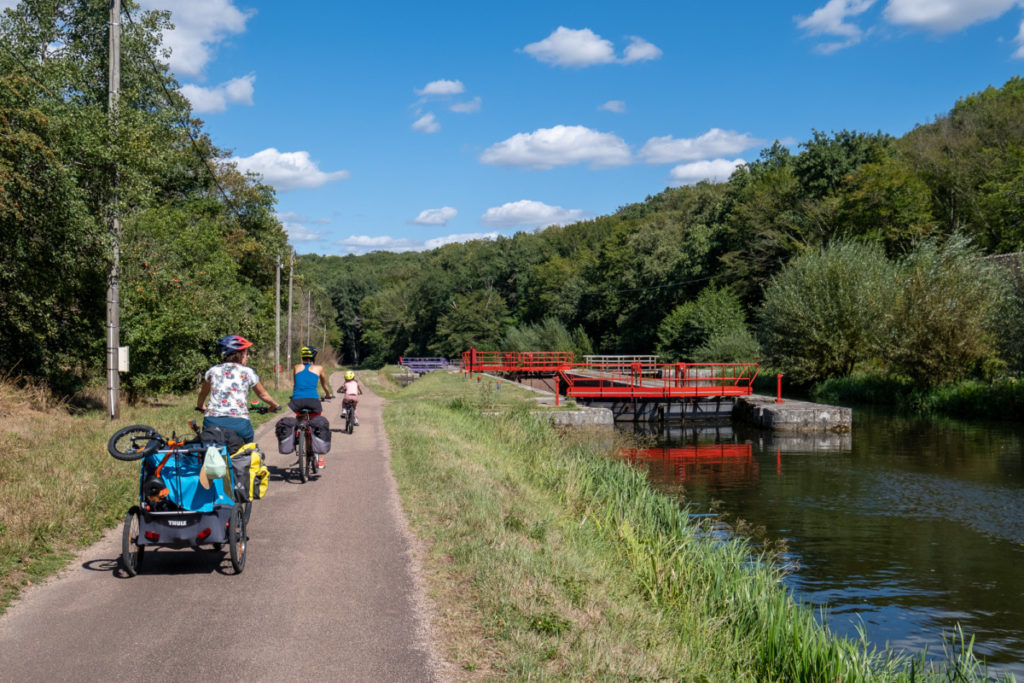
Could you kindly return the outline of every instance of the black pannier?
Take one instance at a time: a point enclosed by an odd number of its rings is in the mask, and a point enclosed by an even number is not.
[[[227,448],[228,454],[232,454],[238,451],[245,443],[235,430],[227,428],[211,425],[204,425],[200,435],[200,440],[205,444],[224,444]]]
[[[329,423],[326,417],[320,416],[310,418],[312,448],[315,454],[324,454],[330,452],[331,442],[331,433]]]
[[[275,426],[275,434],[278,441],[279,451],[280,454],[289,454],[294,452],[295,448],[295,438],[296,418],[289,416],[280,418]]]

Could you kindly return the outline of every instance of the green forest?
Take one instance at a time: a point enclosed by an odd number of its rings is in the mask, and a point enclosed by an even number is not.
[[[931,388],[970,378],[1007,383],[1024,372],[1024,306],[1020,270],[1024,236],[1024,80],[1016,78],[956,101],[950,111],[896,139],[882,132],[816,131],[792,150],[777,141],[725,182],[670,188],[591,221],[416,252],[335,256],[301,255],[294,260],[295,338],[331,347],[341,363],[377,366],[411,355],[456,356],[466,349],[567,350],[584,353],[656,353],[665,361],[757,361],[804,386],[860,373]],[[283,307],[292,250],[275,211],[275,191],[256,177],[240,174],[193,114],[168,68],[159,43],[170,17],[124,2],[120,103],[112,116],[107,103],[107,1],[33,0],[0,15],[0,352],[8,373],[67,395],[104,381],[106,292],[116,242],[120,254],[121,344],[131,347],[131,371],[121,378],[130,399],[194,389],[220,335],[237,332],[255,341],[265,370],[273,360],[277,263],[284,261]],[[120,235],[110,229],[114,215],[122,221]]]

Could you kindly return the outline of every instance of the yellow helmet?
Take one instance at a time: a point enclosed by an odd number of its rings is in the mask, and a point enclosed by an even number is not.
[[[346,380],[351,380],[355,378],[355,373],[351,370],[347,370],[349,371],[346,371],[344,376]]]

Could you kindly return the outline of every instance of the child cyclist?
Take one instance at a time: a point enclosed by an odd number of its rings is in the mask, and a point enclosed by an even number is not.
[[[355,374],[351,369],[345,372],[345,381],[343,385],[339,387],[338,392],[343,394],[343,408],[347,402],[351,405],[351,409],[353,413],[354,424],[358,426],[359,422],[356,416],[356,410],[359,397],[363,392],[360,384],[355,378]]]

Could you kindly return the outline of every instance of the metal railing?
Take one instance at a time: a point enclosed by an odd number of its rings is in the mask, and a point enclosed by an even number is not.
[[[752,385],[759,371],[759,364],[751,363],[633,363],[628,368],[610,367],[604,364],[585,364],[574,366],[562,378],[567,384],[566,395],[585,398],[670,398],[732,396],[749,395],[753,393]]]
[[[554,372],[573,364],[575,355],[571,352],[552,351],[482,351],[471,350],[463,353],[462,360],[463,370],[470,372]]]

